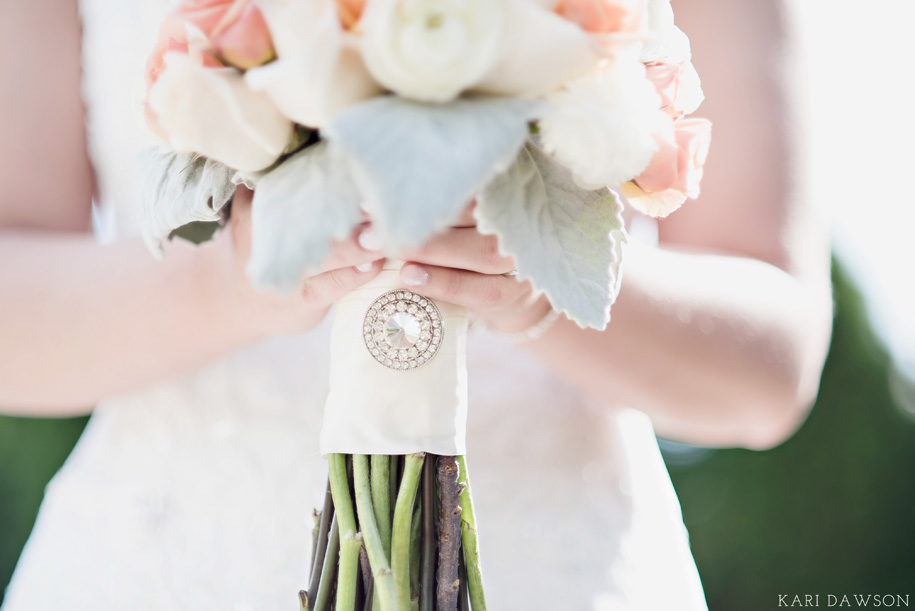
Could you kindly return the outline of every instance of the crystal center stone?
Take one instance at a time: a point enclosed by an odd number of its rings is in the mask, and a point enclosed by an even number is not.
[[[420,337],[421,331],[421,326],[419,320],[410,314],[405,312],[397,312],[390,316],[384,323],[384,334],[385,340],[391,347],[399,349],[407,349],[412,347],[416,344]]]
[[[433,302],[422,295],[401,289],[389,291],[376,298],[368,308],[363,323],[363,337],[367,350],[378,363],[392,370],[407,371],[423,366],[435,357],[445,337],[443,319],[441,313]]]

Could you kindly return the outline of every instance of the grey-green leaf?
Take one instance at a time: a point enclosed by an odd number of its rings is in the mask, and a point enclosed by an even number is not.
[[[235,189],[232,179],[235,171],[222,164],[198,155],[150,148],[143,151],[140,156],[141,170],[141,190],[140,197],[143,213],[143,233],[147,244],[154,254],[161,256],[162,242],[180,228],[192,222],[216,222],[221,220],[220,211],[233,196]]]
[[[247,273],[256,287],[288,292],[300,286],[304,274],[316,268],[330,253],[333,240],[346,238],[361,221],[359,193],[344,164],[334,157],[325,142],[320,142],[293,155],[258,180],[252,207],[252,251]]]
[[[523,99],[490,97],[460,98],[447,104],[425,104],[393,96],[375,98],[339,113],[322,132],[351,167],[388,252],[394,254],[424,242],[436,231],[446,228],[468,202],[498,173],[506,169],[514,160],[528,133],[528,123],[541,107],[541,102]]]
[[[583,190],[575,184],[570,172],[531,143],[521,152],[513,166],[493,180],[480,195],[475,213],[480,232],[498,235],[502,254],[513,256],[518,264],[518,278],[530,280],[535,289],[543,292],[556,310],[564,313],[582,327],[605,328],[609,320],[610,307],[619,292],[621,247],[626,240],[621,204],[609,191],[597,192]]]

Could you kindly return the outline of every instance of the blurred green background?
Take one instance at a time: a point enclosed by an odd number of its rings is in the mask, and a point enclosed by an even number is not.
[[[897,377],[891,391],[893,364],[870,330],[861,297],[839,266],[834,266],[836,309],[833,340],[817,404],[802,429],[790,441],[771,451],[708,450],[664,443],[665,456],[678,493],[711,610],[766,610],[778,608],[778,594],[820,594],[823,608],[828,594],[915,594],[915,418],[893,399],[914,391]],[[85,419],[47,420],[0,418],[0,595],[8,580],[30,529],[46,483],[65,458],[84,425]]]

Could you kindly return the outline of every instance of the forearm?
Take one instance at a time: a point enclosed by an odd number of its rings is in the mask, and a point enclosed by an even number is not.
[[[101,247],[87,234],[64,234],[9,232],[0,235],[0,339],[0,410],[35,415],[56,415],[89,411],[98,399],[201,365],[210,358],[257,339],[254,329],[243,323],[225,301],[225,279],[213,272],[220,267],[209,264],[213,249],[174,245],[163,262],[154,260],[139,239]]]
[[[702,445],[764,447],[778,443],[797,426],[815,396],[830,331],[831,300],[828,285],[806,286],[775,266],[745,258],[680,253],[636,245],[628,250],[622,291],[612,310],[612,320],[605,332],[584,331],[564,318],[539,341],[528,344],[532,350],[560,375],[599,399],[623,403],[646,411],[662,436]]]

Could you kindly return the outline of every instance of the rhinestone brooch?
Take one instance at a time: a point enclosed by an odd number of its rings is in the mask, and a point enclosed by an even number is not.
[[[386,293],[374,300],[368,309],[364,320],[363,337],[368,351],[377,362],[393,370],[405,371],[415,369],[427,363],[437,354],[442,342],[444,328],[440,311],[430,299],[407,290],[394,290]]]

